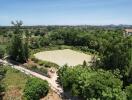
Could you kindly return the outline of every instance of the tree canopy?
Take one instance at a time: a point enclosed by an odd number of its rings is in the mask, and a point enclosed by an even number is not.
[[[65,91],[66,90],[70,90],[73,95],[76,96],[80,96],[86,100],[115,100],[126,100],[126,95],[124,91],[122,89],[123,85],[121,80],[116,77],[118,76],[116,76],[109,71],[100,70],[96,70],[89,68],[84,68],[83,66],[79,66],[72,68],[65,66],[61,68],[60,68],[58,72],[59,76],[60,83],[61,83]]]

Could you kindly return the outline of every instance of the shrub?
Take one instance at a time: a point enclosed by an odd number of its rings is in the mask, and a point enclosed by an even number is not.
[[[5,50],[2,48],[0,48],[0,58],[3,58],[5,53]]]
[[[0,65],[0,80],[4,78],[2,77],[4,77],[7,70],[5,67]]]
[[[31,56],[31,60],[35,62],[36,63],[38,63],[39,60],[37,59],[33,56],[32,58]]]
[[[5,76],[7,69],[5,67],[7,66],[0,66],[0,96],[0,100],[2,100],[2,96],[3,96],[1,93],[5,91],[5,88],[1,81]]]
[[[34,57],[33,57],[30,59],[41,66],[47,67],[48,68],[52,67],[59,68],[59,65],[56,64],[48,61],[43,61],[38,59]]]
[[[87,63],[84,59],[83,64],[84,67],[87,66]]]
[[[25,65],[23,66],[29,69],[36,69],[37,68],[37,64],[33,63],[26,63],[22,65]]]
[[[47,81],[44,81],[40,79],[36,78],[31,78],[27,81],[24,91],[24,96],[25,96],[27,100],[38,100],[43,97],[46,96],[49,90],[49,86]]]
[[[48,61],[43,61],[44,64],[42,65],[48,68],[52,67],[57,68],[59,68],[59,65],[56,64]]]
[[[42,74],[47,75],[48,72],[46,68],[42,67],[39,69],[42,73]]]
[[[131,85],[126,87],[125,91],[127,96],[127,100],[132,100],[132,83]]]
[[[4,86],[0,84],[0,93],[5,91],[5,87]]]
[[[37,64],[33,63],[29,64],[24,64],[24,68],[25,67],[38,73],[43,75],[47,75],[47,69],[46,68],[42,66],[38,66]]]
[[[42,66],[46,63],[43,61],[39,60],[37,63],[41,66]]]
[[[37,65],[33,64],[32,65],[31,69],[37,69]]]
[[[39,66],[40,67],[34,66],[31,68],[30,69],[38,73],[43,75],[47,75],[47,71],[48,72],[46,68]]]

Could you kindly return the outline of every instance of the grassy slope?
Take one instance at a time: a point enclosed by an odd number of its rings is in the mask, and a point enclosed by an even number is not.
[[[5,84],[6,91],[4,96],[3,100],[27,100],[23,97],[23,93],[22,93],[25,86],[25,84],[29,77],[23,73],[22,73],[17,70],[7,67],[7,72],[5,77],[2,81],[4,85]],[[51,90],[50,90],[49,94],[41,100],[49,100],[47,99],[52,100],[62,100],[61,97]]]
[[[26,82],[28,78],[26,75],[14,69],[8,68],[7,67],[7,72],[5,78],[3,80],[3,84],[5,84],[6,92],[5,93],[4,100],[22,100],[22,92],[24,88]]]

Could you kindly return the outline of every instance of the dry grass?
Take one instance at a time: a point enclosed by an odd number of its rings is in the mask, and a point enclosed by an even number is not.
[[[59,95],[54,92],[55,91],[50,90],[47,96],[41,99],[42,100],[62,100],[62,99]]]
[[[5,94],[3,98],[3,100],[25,100],[27,99],[23,97],[23,91],[25,87],[25,85],[29,77],[30,76],[25,75],[25,74],[20,72],[17,70],[7,67],[7,72],[4,79],[3,78],[2,82],[5,86]],[[62,100],[59,96],[59,95],[54,92],[51,90],[50,90],[47,96],[42,99],[43,100]]]
[[[38,59],[45,61],[49,61],[57,64],[60,66],[62,66],[66,64],[70,66],[75,66],[81,64],[83,64],[84,60],[87,62],[90,62],[92,58],[92,57],[93,56],[89,55],[79,52],[68,49],[63,49],[65,50],[59,50],[47,51],[36,53],[34,56]]]
[[[5,94],[3,100],[24,100],[21,98],[23,98],[22,94],[23,96],[23,90],[25,86],[25,84],[28,78],[29,77],[24,74],[14,69],[10,68],[8,68],[7,71],[6,75],[4,79],[2,81],[5,86],[6,90],[5,89]]]

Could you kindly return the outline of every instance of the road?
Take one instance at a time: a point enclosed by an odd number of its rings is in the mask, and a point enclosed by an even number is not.
[[[56,81],[58,76],[57,76],[56,72],[52,78],[49,78],[40,74],[25,68],[19,65],[15,65],[5,60],[1,60],[0,58],[0,62],[4,64],[5,65],[9,65],[13,68],[18,70],[28,75],[33,76],[34,76],[43,80],[47,80],[52,89],[56,92],[58,93],[56,94],[60,94],[63,93],[63,90],[60,86]]]

